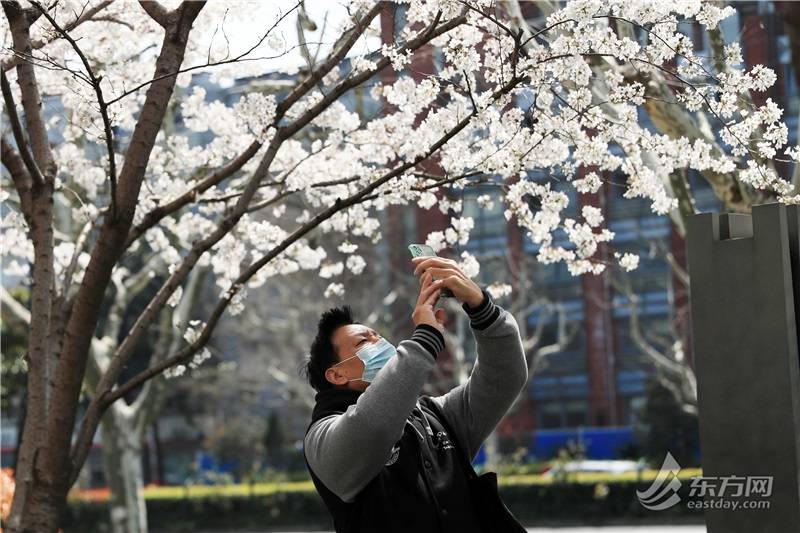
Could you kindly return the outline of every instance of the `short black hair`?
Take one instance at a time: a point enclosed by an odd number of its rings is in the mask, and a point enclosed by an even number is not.
[[[349,305],[338,306],[323,312],[318,322],[316,336],[311,344],[310,353],[305,365],[305,374],[310,385],[317,391],[332,388],[333,384],[325,378],[325,373],[328,368],[337,362],[337,354],[332,342],[332,336],[335,330],[342,326],[355,323],[352,311]]]

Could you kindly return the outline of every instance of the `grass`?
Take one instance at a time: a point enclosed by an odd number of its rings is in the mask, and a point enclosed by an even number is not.
[[[168,486],[147,486],[144,491],[146,500],[169,500],[189,498],[265,496],[278,493],[315,491],[311,480],[305,481],[290,481],[248,484]],[[584,484],[637,482],[635,481],[649,482],[657,477],[659,470],[645,469],[640,476],[634,472],[617,474],[601,473],[570,473],[566,478],[566,482]],[[528,474],[526,475],[506,475],[498,477],[499,485],[550,485],[559,482],[553,477],[548,477],[538,474]],[[74,490],[70,493],[70,501],[108,501],[110,492],[108,488],[102,489]],[[700,468],[680,470],[678,479],[686,479],[703,474]]]

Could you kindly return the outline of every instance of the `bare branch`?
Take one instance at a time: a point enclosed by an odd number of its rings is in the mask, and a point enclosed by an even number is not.
[[[334,50],[322,64],[316,69],[285,98],[276,106],[276,123],[294,104],[320,81],[336,66],[342,61],[348,52],[361,36],[372,21],[386,5],[384,2],[378,2],[343,35],[340,46]]]
[[[313,31],[317,28],[313,21],[308,15],[305,8],[305,3],[301,0],[296,21],[296,30],[301,53],[308,67],[309,71],[313,71],[315,64],[314,58],[310,53],[305,36],[305,30]]]
[[[93,221],[89,220],[84,225],[76,240],[73,255],[67,268],[65,271],[61,296],[66,298],[75,272],[77,268],[79,258],[88,240],[89,234],[93,225]]]
[[[688,272],[683,266],[679,264],[672,252],[666,252],[665,257],[672,270],[672,271],[685,287],[690,287],[690,277]]]
[[[159,340],[164,339],[159,344],[156,355],[159,361],[178,350],[183,341],[182,332],[186,329],[197,301],[207,269],[202,267],[193,270],[187,281],[186,288],[180,302],[168,318],[170,328],[169,333],[165,331]],[[141,391],[132,405],[138,424],[142,427],[148,426],[155,414],[158,402],[154,396],[160,396],[161,390],[153,385],[159,381],[160,377],[145,383]]]
[[[612,283],[617,290],[626,296],[629,303],[630,317],[630,328],[632,340],[643,352],[647,356],[656,364],[661,368],[671,373],[680,375],[682,373],[681,364],[667,357],[660,352],[647,341],[642,332],[640,325],[638,311],[638,297],[628,283],[624,283],[612,276]]]
[[[640,350],[655,364],[659,381],[673,396],[680,405],[682,410],[689,414],[697,414],[697,387],[696,378],[693,371],[685,362],[674,357],[670,357],[662,353],[646,340],[642,331],[638,316],[638,297],[633,291],[628,282],[623,283],[616,279],[612,278],[613,285],[628,298],[630,314],[630,330],[631,338]],[[681,352],[683,341],[677,339],[676,344]],[[673,351],[673,355],[677,357],[677,351]]]

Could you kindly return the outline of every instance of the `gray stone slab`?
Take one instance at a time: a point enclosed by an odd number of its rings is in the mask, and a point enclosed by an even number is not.
[[[688,254],[691,282],[691,301],[694,363],[697,376],[703,476],[773,476],[769,509],[706,510],[706,522],[709,533],[800,533],[800,373],[798,355],[797,304],[800,300],[800,249],[798,238],[798,206],[766,204],[754,207],[752,216],[738,214],[720,215],[708,213],[696,215],[689,221]],[[706,500],[716,498],[708,493]]]

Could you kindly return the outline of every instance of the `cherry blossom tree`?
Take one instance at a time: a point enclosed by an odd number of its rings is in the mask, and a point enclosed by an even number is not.
[[[27,415],[20,445],[9,531],[56,531],[67,493],[85,460],[96,429],[108,408],[159,375],[178,376],[208,357],[207,343],[224,313],[241,313],[248,292],[267,280],[303,269],[322,274],[332,246],[350,254],[344,266],[354,272],[363,267],[363,259],[345,240],[345,234],[381,239],[381,212],[393,205],[434,206],[439,191],[488,182],[499,185],[506,214],[539,246],[539,262],[565,261],[573,274],[600,273],[607,265],[594,257],[599,244],[613,240],[600,211],[587,205],[575,219],[564,214],[570,199],[550,184],[563,180],[582,193],[595,191],[610,172],[625,178],[626,196],[648,198],[655,213],[675,215],[681,198],[665,180],[685,169],[730,176],[767,198],[798,202],[790,182],[776,172],[772,160],[797,158],[797,148],[786,148],[787,131],[776,103],[754,104],[749,92],[765,91],[776,79],[767,67],[740,68],[736,45],[726,44],[722,63],[696,56],[686,30],[694,23],[711,32],[733,9],[697,0],[665,1],[579,0],[551,13],[540,27],[517,31],[493,1],[430,0],[392,3],[356,0],[348,4],[351,14],[326,56],[315,60],[283,94],[250,92],[231,105],[206,99],[202,88],[191,86],[192,75],[207,71],[214,82],[274,72],[274,61],[288,51],[279,27],[299,6],[290,4],[277,21],[268,21],[247,49],[235,50],[227,37],[233,22],[251,17],[253,3],[62,1],[49,4],[4,0],[2,87],[5,110],[2,146],[3,179],[14,185],[4,196],[3,236],[7,272],[31,287],[30,330],[27,358]],[[131,378],[120,379],[135,350],[183,298],[193,270],[208,268],[219,291],[209,315],[195,316],[181,346]],[[106,350],[107,360],[80,413],[79,404],[97,328],[121,281],[143,270],[159,274],[164,280],[127,332]],[[639,121],[638,109],[656,97],[678,112],[708,114],[719,131],[714,137],[660,134]],[[405,24],[377,50],[356,54],[379,15],[403,7]],[[376,116],[364,118],[347,108],[341,98],[370,84],[371,97],[387,104]],[[471,219],[457,217],[427,240],[436,248],[468,241]],[[442,69],[416,80],[408,71],[414,54],[431,53],[431,46],[441,50]],[[198,145],[190,140],[193,132],[209,133],[211,141]],[[286,217],[285,205],[302,204],[300,216]],[[623,66],[637,74],[635,80],[604,64]],[[341,294],[343,286],[333,279],[325,295]],[[187,132],[170,129],[178,112]],[[464,253],[464,268],[474,272],[477,262]],[[621,265],[633,268],[636,258],[622,256]],[[555,244],[560,233],[572,243],[567,247]]]

